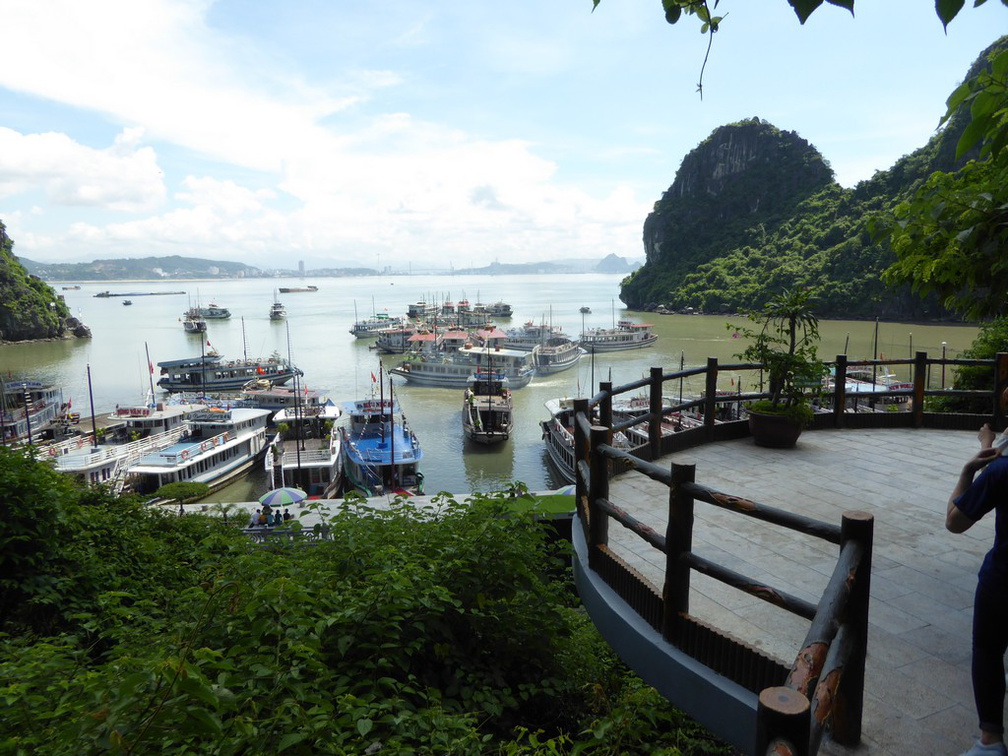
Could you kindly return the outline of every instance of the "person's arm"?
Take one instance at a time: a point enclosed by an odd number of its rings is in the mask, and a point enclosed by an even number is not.
[[[964,465],[947,504],[946,523],[947,530],[954,533],[961,533],[969,529],[975,522],[959,509],[954,502],[972,485],[975,474],[999,455],[998,451],[989,447],[981,449],[977,454]]]

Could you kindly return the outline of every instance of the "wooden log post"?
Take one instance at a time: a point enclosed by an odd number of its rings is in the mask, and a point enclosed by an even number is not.
[[[856,747],[861,739],[864,698],[865,666],[867,653],[870,586],[874,520],[870,513],[862,511],[848,511],[843,514],[841,526],[841,547],[849,541],[858,541],[862,546],[862,555],[855,574],[848,601],[845,622],[849,626],[853,652],[840,677],[833,709],[831,736],[834,741],[844,746]]]
[[[705,437],[707,441],[713,441],[716,417],[717,401],[718,361],[716,357],[708,357],[707,363],[705,387],[704,418]]]
[[[611,430],[613,423],[612,400],[612,381],[599,382],[599,390],[602,394],[602,398],[598,406],[599,411],[598,424],[610,429],[610,441],[607,443],[611,443]]]
[[[579,515],[582,517],[584,525],[590,529],[585,533],[591,548],[590,533],[591,514],[588,497],[588,484],[583,479],[579,472],[580,467],[579,462],[588,460],[589,440],[585,437],[580,424],[575,421],[573,425],[574,447],[574,476],[576,503]],[[588,416],[588,400],[583,398],[574,399],[574,417],[576,418],[580,415]]]
[[[591,430],[589,460],[591,473],[588,497],[589,502],[590,542],[593,553],[596,547],[608,545],[608,532],[609,522],[606,514],[599,505],[600,500],[609,500],[609,490],[608,460],[599,450],[600,445],[608,443],[609,435],[612,429],[596,425],[592,425]]]
[[[654,461],[659,459],[662,453],[661,447],[663,418],[662,413],[663,406],[662,395],[663,380],[662,382],[663,371],[661,367],[650,367],[649,416],[648,434],[649,440],[649,460]]]
[[[757,706],[756,741],[753,753],[762,756],[808,756],[810,737],[810,706],[808,698],[787,686],[767,688],[760,692]]]
[[[1005,427],[1006,419],[1006,410],[1001,401],[1001,396],[1008,384],[1008,353],[1000,352],[996,354],[995,363],[995,385],[994,408],[994,423],[993,427],[1000,429]]]
[[[683,557],[692,551],[692,534],[694,518],[694,499],[685,486],[695,481],[695,465],[686,465],[673,462],[671,466],[672,483],[669,494],[669,514],[666,535],[666,569],[663,590],[663,608],[662,631],[664,639],[675,645],[679,645],[682,625],[679,617],[689,612],[690,568]]]
[[[923,418],[925,399],[925,392],[927,388],[928,374],[927,351],[919,351],[915,353],[913,378],[912,415],[912,424],[914,428],[923,428]]]
[[[834,378],[833,413],[834,427],[839,428],[844,427],[844,418],[846,398],[847,355],[836,355],[836,362]]]

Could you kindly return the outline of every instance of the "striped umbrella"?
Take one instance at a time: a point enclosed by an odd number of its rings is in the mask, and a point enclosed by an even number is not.
[[[273,509],[292,506],[301,502],[307,498],[307,493],[301,489],[292,487],[281,487],[270,491],[259,498],[259,502],[265,507],[267,506]]]

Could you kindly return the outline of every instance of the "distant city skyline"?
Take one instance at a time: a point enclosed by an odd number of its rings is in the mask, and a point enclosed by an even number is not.
[[[786,0],[763,3],[723,0],[717,10],[727,16],[704,63],[708,42],[690,18],[668,26],[657,3],[535,3],[529,0],[493,5],[449,1],[318,4],[295,0],[280,6],[260,0],[144,0],[138,3],[8,0],[0,72],[0,215],[18,255],[45,263],[172,255],[240,261],[259,267],[342,267],[463,269],[501,263],[570,258],[643,257],[642,226],[650,209],[672,183],[683,158],[717,127],[756,116],[809,141],[824,155],[842,186],[851,187],[926,143],[968,66],[1008,27],[1008,11],[1002,2],[964,8],[945,32],[930,2],[858,0],[856,15],[826,3],[801,27]],[[703,98],[696,91],[703,66]]]

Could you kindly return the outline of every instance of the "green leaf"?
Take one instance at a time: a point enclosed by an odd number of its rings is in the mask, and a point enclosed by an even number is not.
[[[306,735],[301,733],[296,732],[294,733],[288,733],[281,738],[278,744],[277,751],[282,752],[306,739]]]
[[[948,24],[953,20],[962,8],[964,4],[964,0],[936,0],[935,7],[937,13],[945,28],[947,29]]]
[[[356,725],[357,730],[361,736],[366,736],[373,728],[373,721],[369,718],[362,718],[357,720]]]
[[[801,24],[804,24],[814,11],[822,4],[822,0],[788,0],[798,17]]]

